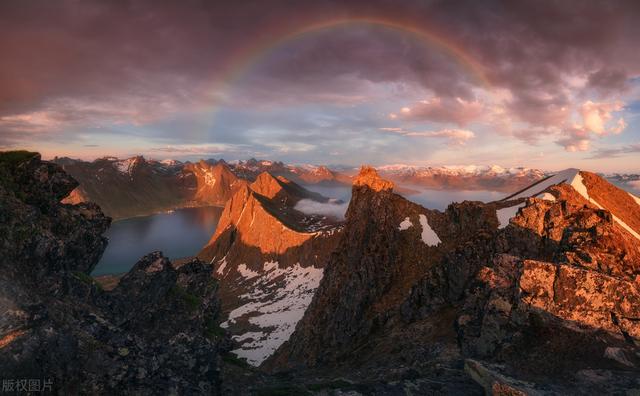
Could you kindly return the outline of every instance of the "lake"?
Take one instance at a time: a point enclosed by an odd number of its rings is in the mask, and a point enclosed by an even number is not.
[[[100,261],[92,273],[94,276],[127,272],[141,257],[153,251],[160,250],[169,258],[173,259],[196,255],[209,240],[215,231],[223,209],[219,207],[202,207],[178,209],[170,213],[161,213],[148,216],[120,220],[113,223],[105,235],[109,238],[109,243]]]

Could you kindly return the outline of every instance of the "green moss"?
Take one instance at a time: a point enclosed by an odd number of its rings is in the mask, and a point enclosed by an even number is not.
[[[4,152],[0,152],[0,184],[4,186],[7,190],[12,191],[19,200],[26,201],[27,195],[22,191],[21,187],[15,178],[15,166],[36,156],[39,153],[24,151],[8,151]]]
[[[233,354],[229,353],[225,353],[227,354],[222,355],[222,360],[226,363],[232,364],[240,367],[249,368],[251,367],[247,362],[245,359],[242,359]]]
[[[102,290],[102,285],[99,284],[94,278],[87,274],[83,272],[79,271],[74,271],[73,274],[76,278],[85,283],[91,285],[95,285],[98,289]]]
[[[10,151],[0,152],[0,165],[15,165],[28,160],[39,154],[35,152],[31,152],[23,150],[18,151]]]
[[[202,304],[201,298],[189,292],[180,286],[176,284],[171,290],[171,294],[172,294],[182,300],[190,311],[194,311],[198,309]]]
[[[220,338],[224,336],[225,332],[214,320],[210,318],[206,321],[205,328],[205,336],[210,339],[215,339]]]

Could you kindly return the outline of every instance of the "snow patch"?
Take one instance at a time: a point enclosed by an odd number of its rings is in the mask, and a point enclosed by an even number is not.
[[[411,222],[409,217],[406,217],[400,224],[398,228],[400,230],[406,230],[414,225]]]
[[[291,267],[281,268],[277,261],[264,262],[262,274],[254,280],[253,284],[249,288],[250,292],[239,297],[245,304],[232,311],[229,315],[228,320],[222,323],[220,327],[227,328],[242,318],[247,320],[251,324],[263,329],[263,331],[253,331],[234,336],[234,339],[240,343],[240,348],[232,351],[236,355],[247,360],[250,364],[258,366],[288,339],[293,332],[297,323],[303,316],[310,303],[323,275],[323,269],[312,267],[303,267],[298,263]]]
[[[496,214],[499,221],[499,229],[505,228],[508,224],[509,226],[510,221],[517,213],[519,209],[525,206],[524,202],[517,205],[496,210]]]
[[[238,265],[237,269],[241,276],[248,280],[256,277],[260,274],[250,269],[245,265],[247,264],[241,264],[239,265]]]
[[[116,161],[113,163],[116,168],[120,173],[131,176],[134,167],[137,162],[137,158],[131,158],[129,159]]]
[[[223,275],[225,269],[227,264],[226,256],[219,262],[219,266],[216,272],[217,274],[222,275]]]
[[[551,194],[547,192],[545,192],[541,194],[536,197],[547,201],[556,201],[556,197]]]
[[[215,186],[216,182],[216,179],[214,175],[210,172],[206,170],[204,172],[204,180],[206,185],[211,186]]]
[[[441,241],[437,234],[433,230],[428,223],[426,216],[423,214],[419,214],[419,220],[422,227],[422,241],[429,246],[435,246],[440,245]]]
[[[628,193],[635,201],[639,206],[640,204],[640,198],[636,197],[634,194],[630,193]]]
[[[548,188],[555,185],[563,183],[568,183],[582,195],[586,194],[586,189],[583,184],[579,169],[571,168],[562,171],[539,182],[513,196],[508,197],[507,200],[514,200],[522,198],[527,198],[535,196],[541,193]],[[588,193],[586,197],[588,200]]]

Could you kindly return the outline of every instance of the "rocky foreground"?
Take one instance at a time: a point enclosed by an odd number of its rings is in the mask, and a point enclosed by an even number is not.
[[[406,395],[449,394],[543,395],[548,394],[635,394],[640,392],[640,199],[618,189],[593,173],[569,170],[540,181],[497,203],[464,202],[452,204],[443,212],[427,209],[394,193],[394,185],[366,166],[354,180],[352,197],[344,223],[328,224],[295,211],[299,199],[314,199],[286,179],[262,173],[253,184],[242,184],[228,202],[220,226],[199,259],[173,264],[157,252],[145,256],[111,290],[105,291],[88,276],[107,244],[102,235],[111,222],[94,203],[60,204],[78,184],[59,167],[30,152],[0,153],[0,373],[16,387],[31,379],[59,394]],[[276,347],[254,360],[261,368],[252,368],[229,356],[228,351],[251,358],[256,343],[275,335],[279,336]],[[230,339],[219,323],[230,325],[236,309],[249,315],[235,315],[236,323],[252,336]],[[277,321],[295,311],[295,331],[278,332]],[[304,307],[288,305],[280,290],[304,297]],[[236,301],[223,302],[217,297],[222,284],[223,297],[235,294]],[[322,244],[323,234],[335,230]]]
[[[640,392],[640,237],[640,205],[638,198],[616,188],[594,174],[576,170],[531,190],[535,197],[518,194],[504,201],[487,204],[468,202],[453,204],[443,213],[427,210],[393,193],[393,184],[378,177],[373,169],[363,168],[355,183],[344,232],[312,302],[290,339],[266,363],[264,368],[283,373],[320,373],[349,378],[375,394],[626,394]],[[514,213],[503,225],[505,211]]]
[[[220,394],[220,356],[227,342],[216,323],[219,302],[216,296],[217,286],[211,267],[197,260],[190,261],[177,268],[159,253],[152,253],[141,259],[111,292],[103,291],[89,275],[108,243],[102,235],[111,222],[94,203],[82,203],[73,206],[60,203],[78,184],[58,166],[41,160],[34,152],[0,153],[0,371],[6,391],[50,391],[56,394]]]

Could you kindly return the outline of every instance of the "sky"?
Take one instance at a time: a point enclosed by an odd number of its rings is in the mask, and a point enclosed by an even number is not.
[[[426,1],[422,0],[280,1],[65,1],[7,0],[0,2],[0,150],[27,149],[41,152],[46,159],[57,156],[92,159],[108,155],[122,157],[140,154],[156,159],[257,158],[289,162],[339,165],[382,164],[523,166],[551,170],[574,167],[600,172],[640,172],[640,2],[636,1]]]

